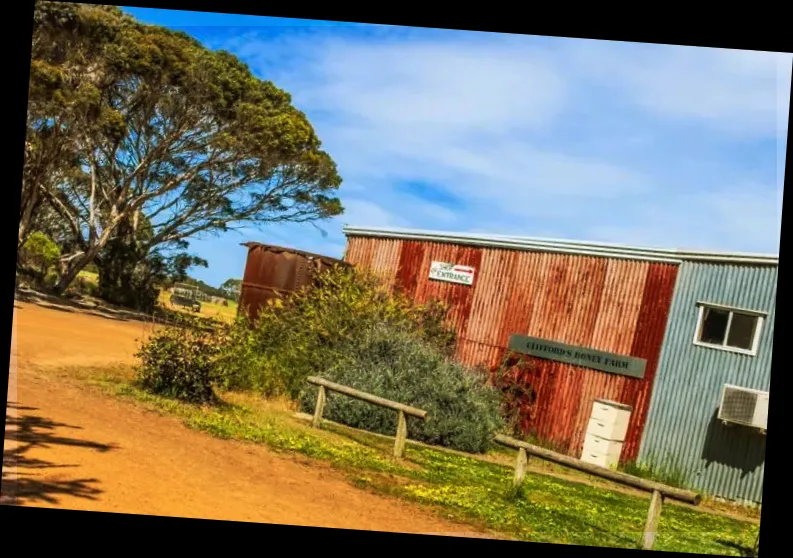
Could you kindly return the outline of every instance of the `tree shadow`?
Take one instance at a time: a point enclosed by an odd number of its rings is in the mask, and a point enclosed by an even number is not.
[[[95,308],[85,305],[60,301],[56,303],[50,302],[43,302],[39,300],[31,300],[29,302],[38,306],[56,311],[95,316],[101,318],[112,320],[125,322],[138,321],[142,321],[143,317],[128,317],[123,315],[115,314],[108,310]]]
[[[744,546],[740,544],[733,541],[719,539],[715,541],[721,545],[735,550],[739,552],[739,556],[746,558],[754,558],[756,554],[754,549],[750,547]]]
[[[25,406],[22,406],[15,402],[10,401],[8,402],[7,403],[7,410],[10,409],[14,409],[18,411],[34,411],[38,409],[34,407]]]
[[[30,289],[16,289],[15,294],[15,299],[24,302],[59,311],[75,313],[84,313],[118,321],[138,321],[148,319],[147,315],[125,309],[112,308],[108,306],[99,306],[83,302],[78,299],[70,298],[66,296],[57,296]]]
[[[15,300],[33,304],[40,307],[64,312],[94,316],[110,320],[125,322],[138,322],[163,324],[188,327],[208,332],[214,331],[212,325],[213,319],[201,316],[189,316],[200,323],[192,324],[186,321],[185,313],[159,307],[151,314],[111,306],[105,304],[95,305],[64,297],[59,297],[38,291],[17,289],[15,293]],[[15,308],[22,309],[22,308],[15,304]],[[202,326],[200,322],[208,322]]]
[[[66,495],[95,500],[103,491],[95,486],[99,481],[93,478],[71,479],[63,480],[56,478],[57,470],[67,469],[77,467],[72,464],[61,464],[31,457],[28,453],[35,448],[45,448],[57,445],[79,447],[104,452],[112,450],[114,446],[63,436],[57,433],[57,429],[68,429],[79,430],[81,427],[59,423],[28,412],[38,410],[31,407],[20,406],[14,402],[8,402],[6,417],[5,442],[3,457],[2,479],[0,483],[0,504],[17,505],[39,502],[57,504],[60,496]],[[13,408],[19,416],[13,416],[8,412]]]

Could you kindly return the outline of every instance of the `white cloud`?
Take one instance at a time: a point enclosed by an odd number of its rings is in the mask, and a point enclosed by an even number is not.
[[[533,38],[461,33],[409,33],[381,27],[374,38],[326,31],[302,30],[273,39],[239,37],[226,46],[241,55],[259,74],[291,92],[296,106],[307,113],[346,180],[340,193],[347,212],[327,227],[335,243],[343,243],[341,223],[364,226],[476,229],[505,234],[599,239],[617,242],[700,248],[770,251],[777,250],[780,217],[774,218],[781,190],[734,184],[702,192],[703,185],[721,184],[732,171],[738,147],[754,140],[781,139],[786,132],[790,79],[790,55],[590,41],[537,40]],[[432,199],[420,200],[399,190],[398,185],[409,181],[439,184],[458,198],[453,207]],[[656,136],[661,133],[695,146],[686,161],[656,150]],[[716,165],[713,156],[691,169],[699,136],[705,144],[723,143]],[[293,242],[305,242],[301,235],[289,235]]]
[[[430,42],[410,44],[398,47],[388,44],[352,49],[343,44],[332,45],[326,50],[321,63],[321,77],[327,80],[327,87],[306,98],[308,105],[343,112],[357,119],[407,132],[433,134],[442,129],[444,135],[482,133],[490,135],[546,124],[556,116],[563,105],[565,96],[564,84],[555,71],[543,61],[519,55],[507,50]]]
[[[392,227],[399,226],[402,220],[373,202],[359,199],[346,199],[343,203],[345,208],[345,212],[341,218],[345,223],[358,226],[383,227]]]
[[[585,49],[575,44],[565,51],[567,59],[582,77],[603,84],[621,93],[625,102],[634,104],[659,116],[707,125],[728,133],[749,138],[771,136],[784,130],[785,136],[791,77],[791,54],[783,53],[662,45],[648,45],[590,41]]]
[[[590,230],[590,236],[594,239],[610,242],[682,249],[725,250],[725,245],[730,251],[745,252],[778,253],[780,235],[782,190],[773,186],[758,184],[745,184],[740,188],[723,188],[713,191],[688,193],[670,196],[660,202],[636,206],[634,214],[620,224],[594,227]]]

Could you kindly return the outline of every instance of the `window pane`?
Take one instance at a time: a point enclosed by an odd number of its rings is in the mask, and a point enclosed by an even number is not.
[[[756,316],[747,315],[745,314],[733,313],[733,316],[728,337],[727,344],[732,347],[750,350],[752,349],[753,342],[758,320]]]
[[[729,315],[728,311],[710,308],[705,307],[703,313],[703,321],[699,340],[704,343],[721,345],[724,343]]]

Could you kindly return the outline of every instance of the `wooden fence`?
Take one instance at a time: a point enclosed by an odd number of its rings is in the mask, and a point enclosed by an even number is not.
[[[495,442],[518,450],[513,482],[517,487],[522,484],[525,474],[529,455],[534,456],[608,480],[651,493],[649,510],[642,538],[642,548],[651,550],[656,537],[663,499],[668,498],[698,506],[701,500],[701,496],[693,492],[676,488],[584,462],[580,460],[501,435],[496,435]]]
[[[595,465],[524,442],[502,435],[496,435],[495,440],[498,444],[519,450],[514,467],[513,485],[519,487],[523,483],[530,455],[620,484],[650,493],[650,503],[642,537],[641,544],[644,549],[651,549],[655,541],[663,502],[667,498],[694,505],[699,505],[702,496],[694,492],[674,487]],[[407,414],[426,421],[426,411],[395,402],[317,377],[307,378],[308,383],[318,386],[319,390],[312,425],[317,428],[321,427],[328,390],[399,412],[394,451],[394,457],[403,458],[407,435],[406,420]],[[759,534],[755,547],[755,554],[759,545]]]
[[[316,428],[320,428],[326,400],[326,391],[332,391],[376,405],[398,411],[398,422],[394,450],[394,457],[401,458],[404,454],[405,444],[407,436],[406,414],[424,420],[428,412],[382,398],[317,377],[309,377],[306,382],[319,387],[319,391],[312,424]]]

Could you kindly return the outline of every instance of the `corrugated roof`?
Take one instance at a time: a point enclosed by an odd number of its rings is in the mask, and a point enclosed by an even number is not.
[[[311,259],[321,259],[327,261],[337,262],[341,264],[347,264],[341,259],[324,255],[312,253],[296,249],[275,245],[266,244],[258,242],[250,241],[240,244],[250,249],[256,247],[260,247],[273,252],[284,252],[302,256]]]
[[[779,255],[767,254],[712,252],[668,249],[631,246],[607,243],[498,235],[404,229],[377,228],[345,226],[343,230],[346,236],[361,236],[450,243],[528,251],[539,251],[629,259],[673,263],[680,263],[684,261],[706,261],[723,263],[765,265],[778,266]]]

